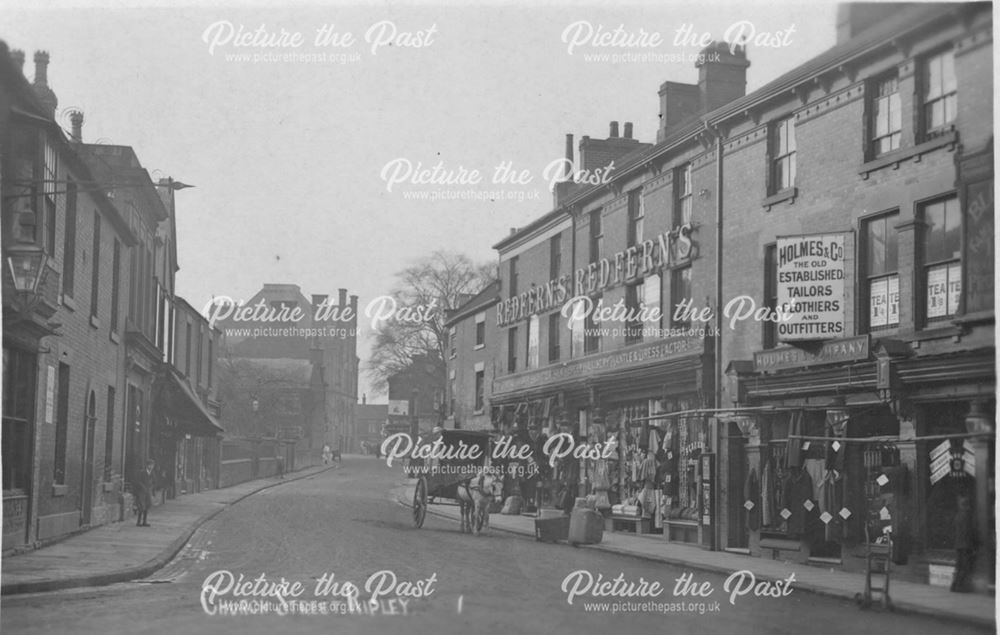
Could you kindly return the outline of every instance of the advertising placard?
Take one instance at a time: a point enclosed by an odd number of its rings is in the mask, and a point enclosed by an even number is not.
[[[777,323],[778,340],[785,342],[834,339],[843,336],[846,326],[844,301],[845,279],[845,263],[844,233],[782,237],[777,238],[777,308],[784,318]]]

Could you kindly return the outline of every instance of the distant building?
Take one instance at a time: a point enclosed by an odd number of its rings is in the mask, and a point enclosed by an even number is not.
[[[243,306],[266,307],[271,316],[242,321],[221,311],[217,325],[224,333],[225,344],[220,362],[225,368],[225,399],[229,405],[223,418],[237,434],[300,439],[316,459],[324,444],[341,448],[353,428],[354,410],[357,401],[358,363],[356,352],[356,324],[357,296],[348,297],[346,289],[340,289],[336,303],[326,295],[313,295],[309,301],[295,284],[266,284]]]
[[[365,444],[374,445],[380,444],[383,439],[382,435],[383,427],[388,420],[388,404],[367,404],[366,396],[362,395],[362,403],[356,405],[353,431],[349,437],[352,441],[347,446],[346,452],[364,452]]]
[[[416,418],[420,432],[426,432],[443,422],[444,379],[445,371],[444,362],[435,356],[422,355],[414,357],[407,368],[391,376],[388,380],[388,408],[389,428],[394,431],[409,430],[409,425]]]

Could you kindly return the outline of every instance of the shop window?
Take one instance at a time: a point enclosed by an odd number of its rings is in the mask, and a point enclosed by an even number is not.
[[[549,356],[548,358],[550,363],[560,360],[560,336],[559,329],[561,316],[559,312],[549,314],[548,323],[548,342]]]
[[[681,306],[684,301],[690,301],[692,296],[691,284],[692,276],[691,265],[682,268],[674,269],[671,273],[671,323],[674,328],[686,328],[690,327],[690,320],[686,319],[678,319],[678,312]]]
[[[517,354],[518,327],[510,327],[508,330],[508,344],[507,370],[511,373],[516,372],[518,359]]]
[[[923,130],[925,138],[932,137],[949,129],[957,116],[957,83],[954,60],[954,52],[950,49],[927,58],[923,63],[921,75]]]
[[[926,291],[924,298],[925,319],[931,321],[948,317],[957,314],[962,288],[961,252],[962,230],[962,219],[957,197],[953,196],[924,205],[922,209],[922,218],[924,222],[922,246],[923,280]]]
[[[530,369],[538,367],[539,355],[539,320],[538,315],[532,315],[529,319],[527,323],[526,352],[527,350],[526,364],[526,368]]]
[[[693,205],[692,180],[692,165],[688,163],[675,169],[674,174],[674,202],[673,225],[677,227],[690,223],[692,219]]]
[[[66,469],[68,433],[69,404],[70,390],[70,366],[60,362],[58,372],[58,392],[55,437],[54,454],[54,465],[53,480],[54,484],[66,484]]]
[[[484,409],[484,405],[485,373],[483,369],[475,372],[475,404],[474,408],[477,413]]]
[[[628,193],[628,213],[627,244],[629,247],[639,244],[643,241],[644,205],[641,189],[634,189]]]
[[[589,219],[589,262],[594,263],[599,261],[603,252],[603,234],[601,209],[590,212]]]
[[[562,235],[561,232],[550,238],[550,280],[554,280],[560,277],[561,269],[561,261],[562,257],[561,242]]]
[[[795,186],[796,176],[796,152],[797,148],[794,118],[788,117],[772,124],[770,129],[769,142],[770,163],[769,194],[775,194]]]
[[[898,234],[894,228],[899,213],[891,213],[865,221],[862,225],[862,237],[864,253],[864,273],[863,282],[868,288],[861,293],[868,301],[868,327],[874,329],[899,326]]]
[[[0,431],[0,443],[2,443],[2,486],[4,491],[17,490],[28,491],[31,485],[32,427],[35,415],[35,397],[36,355],[17,349],[3,347],[2,433]]]
[[[113,469],[115,406],[116,392],[114,387],[109,386],[107,392],[106,422],[105,431],[104,463],[103,482],[109,482],[112,480]]]
[[[869,124],[871,132],[871,159],[900,148],[902,124],[901,103],[898,85],[898,72],[892,72],[873,81],[870,88],[871,110],[871,120]]]

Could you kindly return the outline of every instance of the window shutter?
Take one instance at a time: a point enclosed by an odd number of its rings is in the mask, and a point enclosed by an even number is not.
[[[773,188],[772,168],[773,154],[773,147],[774,127],[768,124],[766,131],[765,148],[766,146],[764,175],[765,181],[765,197],[774,193]]]

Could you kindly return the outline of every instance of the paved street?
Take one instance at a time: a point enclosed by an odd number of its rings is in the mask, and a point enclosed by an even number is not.
[[[400,480],[400,472],[372,458],[347,458],[342,468],[262,491],[223,511],[197,531],[176,559],[146,580],[105,587],[3,597],[2,625],[5,633],[104,633],[285,632],[387,633],[401,632],[486,633],[537,632],[560,633],[702,632],[721,633],[822,633],[862,632],[897,633],[979,633],[974,628],[913,616],[861,611],[852,603],[796,591],[782,598],[740,597],[732,606],[723,592],[724,576],[693,572],[696,583],[709,582],[715,590],[709,598],[684,598],[673,598],[674,581],[686,571],[653,562],[562,545],[546,544],[495,530],[478,537],[460,534],[457,523],[429,515],[423,529],[413,529],[410,510],[399,505],[388,493]],[[315,597],[318,578],[333,573],[333,594],[347,581],[362,587],[375,572],[390,570],[399,584],[384,597],[377,610],[395,615],[208,616],[202,608],[202,583],[220,569],[255,580],[263,573],[269,581],[300,581],[305,589],[298,601],[322,600],[326,608],[340,596]],[[621,573],[628,582],[659,581],[666,589],[653,600],[661,609],[612,614],[612,605],[588,611],[584,595],[569,605],[560,585],[569,573],[582,569],[611,580]],[[597,598],[596,602],[618,603],[616,598]],[[274,597],[257,599],[278,606]],[[634,607],[648,600],[630,598]],[[707,610],[719,601],[719,611]]]

